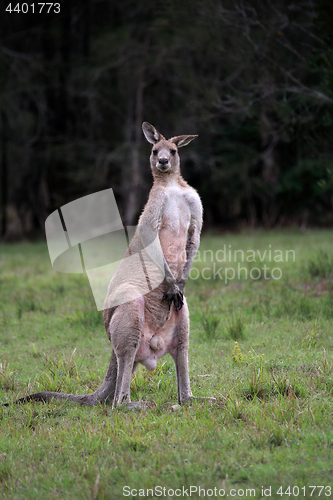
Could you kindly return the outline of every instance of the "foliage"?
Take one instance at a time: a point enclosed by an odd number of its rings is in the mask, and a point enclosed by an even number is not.
[[[319,250],[314,258],[310,259],[308,266],[308,271],[312,277],[329,278],[333,277],[333,257],[323,250]]]
[[[8,237],[30,232],[37,227],[44,229],[44,220],[50,212],[73,199],[112,186],[125,223],[135,223],[151,184],[148,162],[149,147],[144,142],[141,130],[141,121],[149,120],[167,136],[183,133],[199,133],[199,139],[181,153],[184,177],[199,190],[204,202],[206,222],[211,225],[248,224],[270,226],[298,220],[304,227],[309,222],[332,223],[332,108],[333,90],[332,9],[330,0],[301,0],[294,4],[280,0],[216,1],[186,0],[180,3],[173,0],[167,2],[87,0],[83,2],[61,3],[61,15],[4,14],[1,18],[0,95],[2,168],[0,200],[2,225],[1,230]]]

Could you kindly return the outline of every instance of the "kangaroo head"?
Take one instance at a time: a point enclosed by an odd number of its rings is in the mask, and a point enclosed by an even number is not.
[[[142,126],[143,132],[148,142],[153,144],[150,160],[153,175],[160,174],[179,174],[180,168],[180,159],[178,153],[178,148],[188,144],[198,135],[184,135],[173,137],[168,140],[166,140],[164,136],[157,131],[157,129],[147,122],[143,122]]]

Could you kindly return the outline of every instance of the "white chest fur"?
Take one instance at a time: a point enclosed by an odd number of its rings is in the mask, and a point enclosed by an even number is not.
[[[161,228],[164,229],[168,227],[176,233],[182,232],[186,233],[189,227],[191,218],[191,213],[187,196],[187,190],[174,183],[167,187],[166,192],[166,197]]]

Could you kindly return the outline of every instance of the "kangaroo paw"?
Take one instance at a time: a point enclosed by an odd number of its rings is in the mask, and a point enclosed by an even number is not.
[[[170,310],[172,302],[174,302],[176,312],[182,308],[183,304],[183,294],[176,284],[172,285],[170,285],[167,290],[163,296],[162,301],[167,300],[168,302],[169,310]]]

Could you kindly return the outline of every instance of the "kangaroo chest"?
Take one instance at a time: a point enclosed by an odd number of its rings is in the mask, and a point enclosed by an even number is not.
[[[183,189],[176,186],[168,189],[167,195],[160,227],[159,237],[164,256],[172,272],[174,272],[176,278],[180,275],[185,264],[186,260],[186,248],[187,236],[191,220],[191,211]]]

